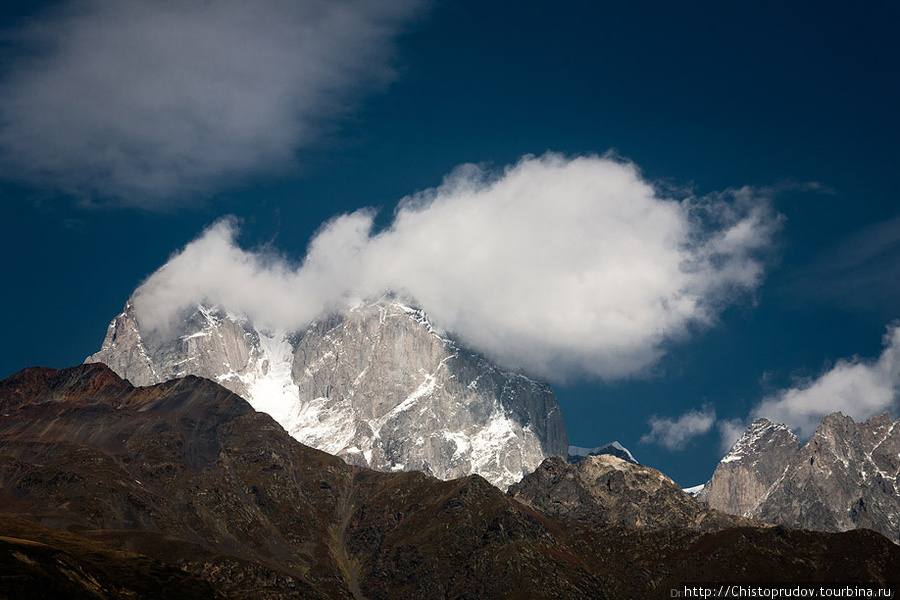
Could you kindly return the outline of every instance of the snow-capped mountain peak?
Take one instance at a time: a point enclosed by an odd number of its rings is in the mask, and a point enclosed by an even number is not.
[[[420,470],[445,479],[477,473],[503,489],[537,467],[546,456],[566,453],[568,443],[559,407],[549,387],[519,374],[503,371],[482,357],[463,348],[429,321],[424,311],[391,293],[377,299],[361,302],[349,309],[321,316],[302,332],[260,330],[248,319],[207,304],[185,313],[183,320],[165,335],[142,330],[130,302],[111,324],[101,350],[86,362],[103,362],[136,385],[147,385],[190,374],[210,378],[246,398],[256,409],[270,414],[298,441],[339,456],[349,462],[385,471]]]

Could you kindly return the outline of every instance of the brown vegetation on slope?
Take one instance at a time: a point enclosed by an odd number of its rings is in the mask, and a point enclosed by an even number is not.
[[[99,364],[64,370],[28,369],[0,383],[0,511],[45,526],[66,530],[110,548],[140,553],[207,579],[221,593],[230,598],[611,598],[669,596],[669,587],[688,580],[885,581],[900,574],[900,548],[871,532],[834,535],[772,528],[700,529],[680,523],[652,531],[563,514],[520,502],[476,476],[445,482],[417,473],[385,474],[347,465],[339,459],[299,444],[268,416],[254,411],[239,397],[209,381],[193,377],[136,389]]]

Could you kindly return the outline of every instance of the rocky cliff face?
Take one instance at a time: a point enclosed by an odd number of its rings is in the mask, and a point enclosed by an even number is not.
[[[258,332],[249,320],[201,305],[183,314],[179,323],[167,331],[145,331],[141,329],[131,301],[110,324],[100,351],[86,359],[86,363],[102,362],[134,385],[147,386],[192,374],[216,381],[245,398],[259,396],[259,403],[271,399],[273,409],[278,406],[273,397],[284,377],[284,364],[291,361],[292,347],[284,332]]]
[[[843,531],[859,528],[873,529],[900,544],[900,493],[897,479],[900,474],[900,426],[886,414],[858,424],[849,417],[835,412],[824,419],[809,442],[800,449],[786,427],[756,421],[722,461],[701,494],[712,507],[773,523],[820,531]]]
[[[184,315],[183,321],[170,332],[142,331],[130,302],[111,324],[101,350],[86,362],[102,362],[136,385],[147,385],[190,374],[212,379],[245,398],[257,409],[270,414],[299,441],[344,458],[347,462],[386,471],[418,470],[445,479],[477,473],[503,489],[535,469],[546,456],[567,453],[568,443],[561,413],[550,388],[521,375],[503,371],[436,331],[421,311],[388,297],[318,319],[303,333],[259,331],[246,319],[202,306]]]
[[[681,492],[661,475],[610,457],[588,458],[575,467],[558,458],[547,461],[555,469],[576,469],[587,498],[598,498],[596,505],[613,506],[624,517],[601,522],[574,514],[558,518],[544,513],[537,500],[524,504],[475,475],[444,482],[418,472],[381,473],[354,466],[297,442],[268,416],[254,411],[243,399],[211,381],[191,376],[136,389],[102,365],[83,365],[69,370],[30,368],[0,382],[0,562],[0,579],[6,587],[22,582],[22,597],[43,598],[55,583],[78,577],[85,594],[59,593],[60,597],[155,598],[211,597],[207,583],[215,588],[214,597],[253,600],[536,598],[666,598],[684,582],[806,581],[895,582],[900,572],[900,548],[872,531],[825,534],[770,527],[646,529],[639,524],[654,521],[654,497]],[[555,480],[530,479],[531,498],[559,497]],[[175,566],[206,582],[175,573]]]
[[[825,418],[811,439],[790,461],[784,473],[769,489],[766,495],[750,513],[754,517],[796,527],[828,531],[843,531],[856,528],[869,528],[880,532],[900,544],[900,495],[897,488],[898,464],[900,460],[900,429],[886,414],[857,425],[850,417],[835,413]]]
[[[417,470],[446,479],[477,473],[504,488],[534,469],[548,455],[566,453],[568,442],[558,406],[549,387],[517,374],[504,372],[434,331],[422,312],[397,302],[364,305],[349,312],[313,323],[296,348],[292,369],[293,380],[298,387],[299,402],[288,418],[289,432],[302,442],[345,458],[350,462],[382,470]]]
[[[795,435],[785,425],[775,424],[767,419],[760,419],[754,422],[719,463],[711,479],[696,496],[698,500],[706,502],[712,507],[734,515],[747,515],[756,506],[767,491],[783,474],[786,466],[801,446]]]

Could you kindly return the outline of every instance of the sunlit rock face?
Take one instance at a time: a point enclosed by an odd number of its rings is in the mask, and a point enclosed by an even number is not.
[[[248,400],[258,410],[271,414],[297,441],[342,457],[348,462],[385,471],[419,470],[443,479],[477,473],[503,489],[535,469],[546,456],[567,454],[568,443],[562,416],[553,393],[547,385],[501,369],[457,344],[451,336],[435,329],[423,312],[392,295],[319,318],[303,332],[258,330],[248,319],[206,305],[187,312],[173,330],[165,332],[142,331],[130,301],[111,324],[101,350],[86,362],[103,362],[136,385],[147,385],[190,374],[214,380]]]
[[[767,491],[782,475],[787,464],[800,449],[798,438],[784,425],[774,423],[767,419],[755,420],[718,465],[711,479],[697,495],[697,499],[707,502],[710,506],[731,514],[746,515],[756,507]]]
[[[699,496],[713,507],[772,523],[813,530],[840,531],[861,528],[873,529],[900,544],[900,493],[897,480],[900,472],[900,421],[892,422],[887,413],[858,424],[841,413],[833,413],[824,419],[811,439],[801,447],[787,427],[762,420],[754,423],[721,462]]]
[[[509,494],[539,511],[555,517],[602,525],[611,525],[644,530],[659,530],[682,528],[701,531],[714,531],[729,527],[758,525],[744,518],[728,515],[692,498],[668,477],[656,470],[606,454],[585,457],[574,465],[556,456],[544,461],[537,470],[509,489]]]

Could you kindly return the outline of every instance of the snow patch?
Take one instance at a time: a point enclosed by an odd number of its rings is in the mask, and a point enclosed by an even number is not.
[[[690,487],[681,489],[683,491],[693,497],[695,497],[704,489],[706,484],[702,484]]]
[[[335,401],[324,397],[320,397],[295,407],[283,425],[292,436],[303,444],[316,448],[331,454],[336,455],[346,448],[352,446],[356,430],[353,421],[345,417],[352,409],[348,400]]]
[[[292,407],[296,405],[299,394],[299,389],[292,379],[291,368],[293,360],[293,351],[287,333],[283,331],[268,333],[259,332],[259,356],[257,360],[257,368],[250,375],[241,378],[247,386],[248,400],[256,410],[268,413],[278,422],[287,428]],[[261,373],[265,364],[265,373]]]
[[[207,330],[204,329],[199,331],[192,334],[186,335],[180,337],[181,340],[188,340],[203,337],[208,337],[211,333]]]
[[[726,456],[721,459],[720,463],[726,463],[737,462],[748,456],[755,456],[763,438],[773,432],[784,430],[793,435],[785,424],[776,424],[766,419],[759,419],[751,424],[743,435],[734,444]],[[773,442],[770,438],[769,442]]]
[[[571,456],[585,457],[611,453],[607,450],[614,449],[625,454],[631,462],[639,464],[630,451],[617,441],[613,441],[604,445],[592,448],[586,448],[575,446],[569,446],[568,453]]]

